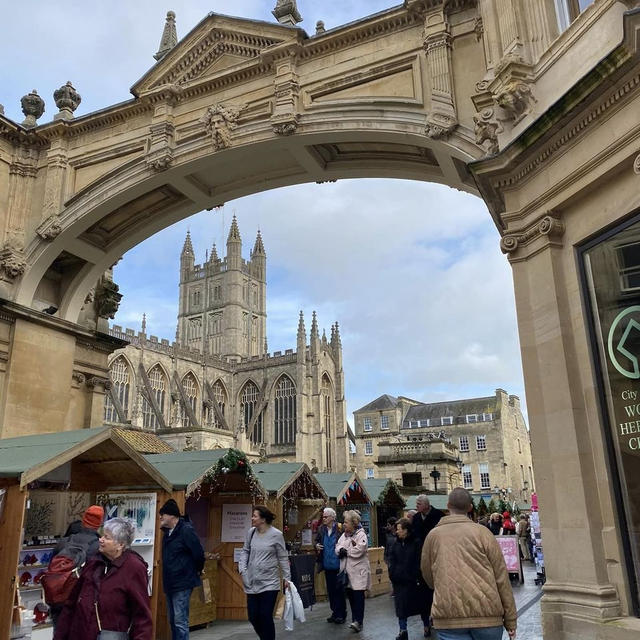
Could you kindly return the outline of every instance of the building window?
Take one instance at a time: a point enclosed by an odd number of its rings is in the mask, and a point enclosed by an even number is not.
[[[590,5],[593,4],[594,0],[555,0],[557,19],[560,32],[566,30],[571,22],[583,11]]]
[[[152,394],[161,413],[164,417],[166,392],[167,385],[164,373],[160,366],[156,365],[149,371],[148,376]],[[143,396],[142,401],[143,428],[155,431],[160,427],[159,421],[151,403]]]
[[[431,425],[431,420],[429,419],[423,419],[418,421],[420,427],[430,427]]]
[[[534,480],[531,466],[528,467],[530,482],[530,489],[532,492],[535,491]]]
[[[470,448],[469,447],[469,440],[468,436],[460,436],[459,441],[459,448],[460,452],[469,452]]]
[[[479,470],[481,487],[483,490],[491,488],[489,472],[489,467],[488,463],[480,463],[478,466]]]
[[[479,435],[477,436],[476,437],[476,449],[479,451],[485,451],[487,447],[486,446],[486,436],[484,435]]]
[[[381,430],[388,430],[389,428],[389,417],[386,415],[382,415],[381,418],[381,424],[380,426]]]
[[[198,347],[202,337],[202,318],[200,317],[189,318],[188,325],[188,336],[187,336],[190,346]]]
[[[374,468],[367,468],[366,471],[366,479],[371,479],[375,478],[375,473]]]
[[[227,395],[224,386],[220,380],[217,380],[211,388],[213,395],[213,402],[215,402],[222,417],[225,418],[225,411],[227,403]],[[205,412],[205,423],[211,428],[224,429],[224,424],[219,420],[218,415],[213,407],[214,406],[207,406]]]
[[[373,444],[371,440],[366,440],[364,444],[364,451],[365,455],[373,455]]]
[[[363,421],[363,425],[364,431],[372,431],[372,422],[370,417],[365,417]]]
[[[125,359],[120,356],[112,364],[110,370],[110,374],[112,385],[112,392],[117,398],[124,412],[123,418],[126,420],[128,416],[128,409],[130,385],[130,374],[128,365]],[[105,397],[104,412],[104,422],[119,423],[120,419],[117,411],[108,392]]]
[[[201,303],[201,293],[200,289],[197,289],[192,291],[192,306],[195,307],[199,307]]]
[[[333,409],[333,395],[331,383],[327,375],[325,374],[322,379],[322,392],[324,415],[325,454],[326,458],[326,468],[330,470],[332,467],[332,417],[334,412]]]
[[[462,469],[463,485],[465,489],[472,489],[473,487],[471,465],[464,465]]]
[[[478,415],[476,414],[467,414],[466,417],[466,422],[469,423],[474,423],[478,421]]]
[[[488,421],[492,421],[493,419],[493,413],[483,413],[482,416],[482,421],[486,422]]]
[[[222,327],[223,313],[220,312],[209,314],[208,334],[209,336],[209,353],[214,354],[220,354],[222,350],[222,343],[223,331]]]
[[[452,425],[453,423],[453,417],[449,416],[446,416],[441,418],[441,426],[448,425]]]
[[[403,487],[410,488],[422,487],[422,475],[419,471],[415,473],[402,473],[402,481]]]
[[[518,444],[518,451],[520,454],[522,453],[521,440],[519,439],[517,440]]]
[[[257,409],[257,403],[259,396],[259,391],[257,387],[253,382],[249,381],[244,387],[241,395],[240,406],[240,410],[243,428],[249,435],[250,442],[254,444],[263,442],[262,413],[258,416],[250,432],[249,430],[252,420]]]
[[[282,376],[276,386],[274,405],[274,414],[275,444],[290,444],[295,443],[296,437],[296,389],[291,379],[287,376]]]
[[[192,373],[188,373],[182,380],[182,386],[188,403],[193,414],[195,415],[197,403],[197,384],[194,376]],[[193,428],[196,426],[191,424],[191,420],[181,398],[181,406],[180,419],[182,428],[188,429]]]

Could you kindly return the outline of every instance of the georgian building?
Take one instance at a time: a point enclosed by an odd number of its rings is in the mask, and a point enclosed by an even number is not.
[[[128,340],[128,346],[113,353],[110,359],[111,388],[107,392],[104,414],[106,424],[125,423],[155,433],[178,449],[193,448],[238,447],[256,458],[272,461],[303,461],[322,471],[346,469],[349,449],[345,408],[341,337],[337,323],[331,327],[330,339],[320,335],[314,311],[308,341],[302,311],[299,317],[296,348],[268,354],[266,339],[266,255],[259,231],[249,260],[242,259],[242,243],[237,221],[234,216],[227,242],[227,256],[219,259],[215,245],[205,263],[197,265],[189,233],[186,238],[180,260],[179,310],[175,343],[147,335],[144,320],[141,333],[113,325],[110,335]]]
[[[405,397],[381,396],[355,412],[356,464],[363,477],[389,477],[408,489],[434,491],[435,485],[432,473],[434,469],[440,474],[437,480],[438,491],[461,486],[478,493],[492,494],[499,493],[512,500],[527,501],[535,488],[529,436],[517,395],[508,395],[503,389],[497,389],[494,396],[425,404]]]

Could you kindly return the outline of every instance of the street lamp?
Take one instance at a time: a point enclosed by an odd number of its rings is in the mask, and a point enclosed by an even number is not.
[[[459,454],[454,462],[458,470],[450,473],[448,474],[449,480],[450,485],[453,485],[453,477],[456,476],[460,477],[464,463],[461,459]]]

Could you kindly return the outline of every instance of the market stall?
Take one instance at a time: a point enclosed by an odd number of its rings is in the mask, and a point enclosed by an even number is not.
[[[397,519],[404,514],[405,501],[401,494],[398,485],[391,479],[382,478],[378,479],[368,479],[362,482],[373,504],[371,523],[372,538],[374,546],[384,546],[386,535],[386,525],[388,518],[393,517]]]
[[[106,518],[122,515],[132,520],[136,526],[135,550],[145,557],[152,572],[150,576],[152,613],[155,621],[159,603],[159,574],[152,569],[157,565],[160,551],[159,532],[156,528],[156,505],[171,497],[171,485],[115,428],[97,428],[20,437],[0,440],[0,587],[0,638],[30,638],[34,623],[42,631],[38,637],[43,639],[52,635],[44,629],[50,626],[40,581],[50,560],[55,545],[71,521],[77,519],[88,505],[95,503],[106,505]]]
[[[184,509],[199,536],[208,557],[203,578],[203,588],[194,590],[191,603],[190,626],[208,623],[216,619],[229,620],[247,620],[246,600],[237,566],[238,553],[243,543],[246,531],[250,526],[252,507],[256,502],[265,503],[266,494],[258,482],[244,453],[235,449],[216,449],[210,450],[177,452],[169,454],[146,456],[147,460],[170,482],[174,491],[180,494]]]

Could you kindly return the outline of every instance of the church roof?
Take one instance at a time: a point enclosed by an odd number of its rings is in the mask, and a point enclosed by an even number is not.
[[[394,408],[398,405],[398,398],[387,394],[383,394],[383,395],[379,397],[363,407],[354,412],[355,413],[363,411],[375,411]]]

